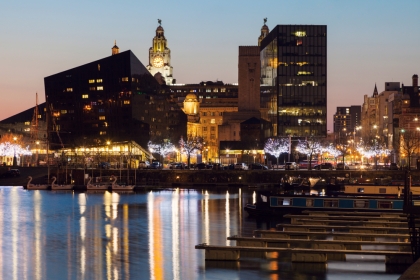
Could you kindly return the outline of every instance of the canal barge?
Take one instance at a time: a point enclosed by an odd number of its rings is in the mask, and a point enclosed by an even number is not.
[[[376,212],[403,212],[404,198],[393,196],[359,196],[349,195],[327,196],[293,195],[279,195],[260,192],[258,194],[256,203],[252,204],[247,204],[243,209],[251,216],[269,216],[274,215],[281,216],[285,214],[298,214],[305,210],[310,211],[353,211]]]

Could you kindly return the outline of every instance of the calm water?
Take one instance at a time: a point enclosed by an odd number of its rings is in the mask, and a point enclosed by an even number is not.
[[[218,193],[202,190],[179,190],[143,193],[84,193],[41,191],[27,191],[19,187],[0,187],[0,279],[183,279],[371,279],[397,279],[401,273],[386,272],[384,261],[381,257],[372,258],[357,256],[346,262],[330,262],[326,265],[295,264],[279,259],[247,259],[236,262],[224,262],[204,261],[204,251],[194,249],[195,244],[204,243],[215,245],[236,245],[225,237],[237,234],[250,236],[255,228],[266,228],[275,225],[276,221],[258,223],[243,212],[243,206],[254,199],[252,193],[223,191]]]

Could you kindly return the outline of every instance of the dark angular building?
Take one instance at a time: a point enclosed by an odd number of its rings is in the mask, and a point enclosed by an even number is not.
[[[163,132],[157,134],[163,137],[169,135],[168,131],[173,131],[176,135],[172,134],[172,141],[177,141],[180,136],[185,134],[185,123],[182,117],[183,113],[174,103],[172,107],[175,112],[168,114],[166,110],[170,107],[171,100],[164,99],[160,105],[155,104],[153,96],[159,96],[163,91],[161,87],[135,55],[131,51],[117,52],[112,51],[114,55],[44,78],[48,115],[52,117],[48,122],[50,143],[55,144],[52,149],[64,146],[68,147],[106,143],[108,141],[123,141],[132,140],[145,147],[151,136],[150,130]],[[162,105],[166,102],[167,106]]]
[[[326,137],[327,131],[327,26],[323,25],[278,25],[261,41],[261,84],[273,87],[273,92],[276,98],[277,107],[271,109],[278,115],[274,122],[274,130],[277,135],[282,137],[289,136],[306,137],[310,135]]]

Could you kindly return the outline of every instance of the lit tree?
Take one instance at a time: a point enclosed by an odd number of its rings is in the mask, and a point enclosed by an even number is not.
[[[391,152],[387,148],[386,142],[383,140],[378,136],[371,135],[360,142],[357,149],[359,153],[366,157],[370,158],[373,157],[375,162],[375,167],[377,170],[378,164],[378,159],[381,155],[386,154],[388,155]]]
[[[400,156],[407,156],[408,166],[409,171],[411,168],[411,160],[413,156],[420,148],[420,136],[418,131],[406,130],[402,130],[400,136],[400,143],[399,147],[400,151]]]
[[[264,152],[272,155],[276,157],[277,161],[277,166],[279,163],[279,156],[284,153],[288,153],[289,149],[289,143],[288,138],[268,138],[266,142],[264,148]]]
[[[170,141],[165,142],[161,143],[152,143],[152,141],[149,141],[148,144],[148,148],[151,153],[156,153],[158,154],[164,158],[170,153],[174,151],[175,147]]]
[[[337,158],[341,155],[342,155],[342,152],[337,149],[333,143],[328,144],[330,145],[324,145],[322,148],[321,152],[327,152],[328,154],[333,156],[335,160],[335,162],[337,162]]]
[[[312,166],[311,165],[312,158],[313,156],[322,152],[322,145],[320,139],[313,136],[309,136],[306,140],[299,140],[296,150],[300,153],[308,155],[309,159],[308,160],[309,163],[308,170],[311,170]]]
[[[15,155],[15,154],[24,155],[32,155],[32,153],[29,149],[29,145],[25,148],[21,147],[21,145],[8,142],[3,142],[5,143],[0,143],[0,156],[7,156],[11,157]]]
[[[186,140],[184,140],[182,136],[179,142],[180,150],[181,154],[183,154],[187,156],[187,161],[188,169],[190,166],[190,159],[192,155],[196,155],[198,151],[201,151],[203,147],[203,138],[198,136],[196,136],[188,135]]]

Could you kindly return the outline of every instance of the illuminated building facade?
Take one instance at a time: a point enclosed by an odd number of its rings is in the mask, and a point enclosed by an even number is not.
[[[48,123],[51,148],[62,148],[62,143],[67,147],[72,146],[77,147],[88,145],[105,143],[110,140],[114,142],[131,140],[145,147],[151,136],[155,135],[158,130],[163,138],[167,135],[162,132],[170,131],[185,132],[185,122],[181,123],[183,114],[175,102],[164,98],[159,98],[160,86],[134,54],[130,51],[116,53],[113,47],[113,55],[48,77],[44,78],[46,100],[51,118]]]
[[[323,25],[277,25],[261,42],[261,84],[272,86],[277,98],[277,105],[275,109],[277,116],[274,124],[274,129],[278,136],[282,137],[289,136],[306,137],[310,135],[326,137],[327,131],[327,33],[327,26]]]
[[[161,24],[160,18],[158,21],[159,25],[156,30],[156,34],[153,40],[152,46],[149,50],[149,64],[147,65],[147,69],[156,79],[161,84],[165,84],[170,85],[176,82],[173,78],[173,68],[171,65],[171,54],[170,50],[168,46],[167,40],[164,35],[164,30]]]

